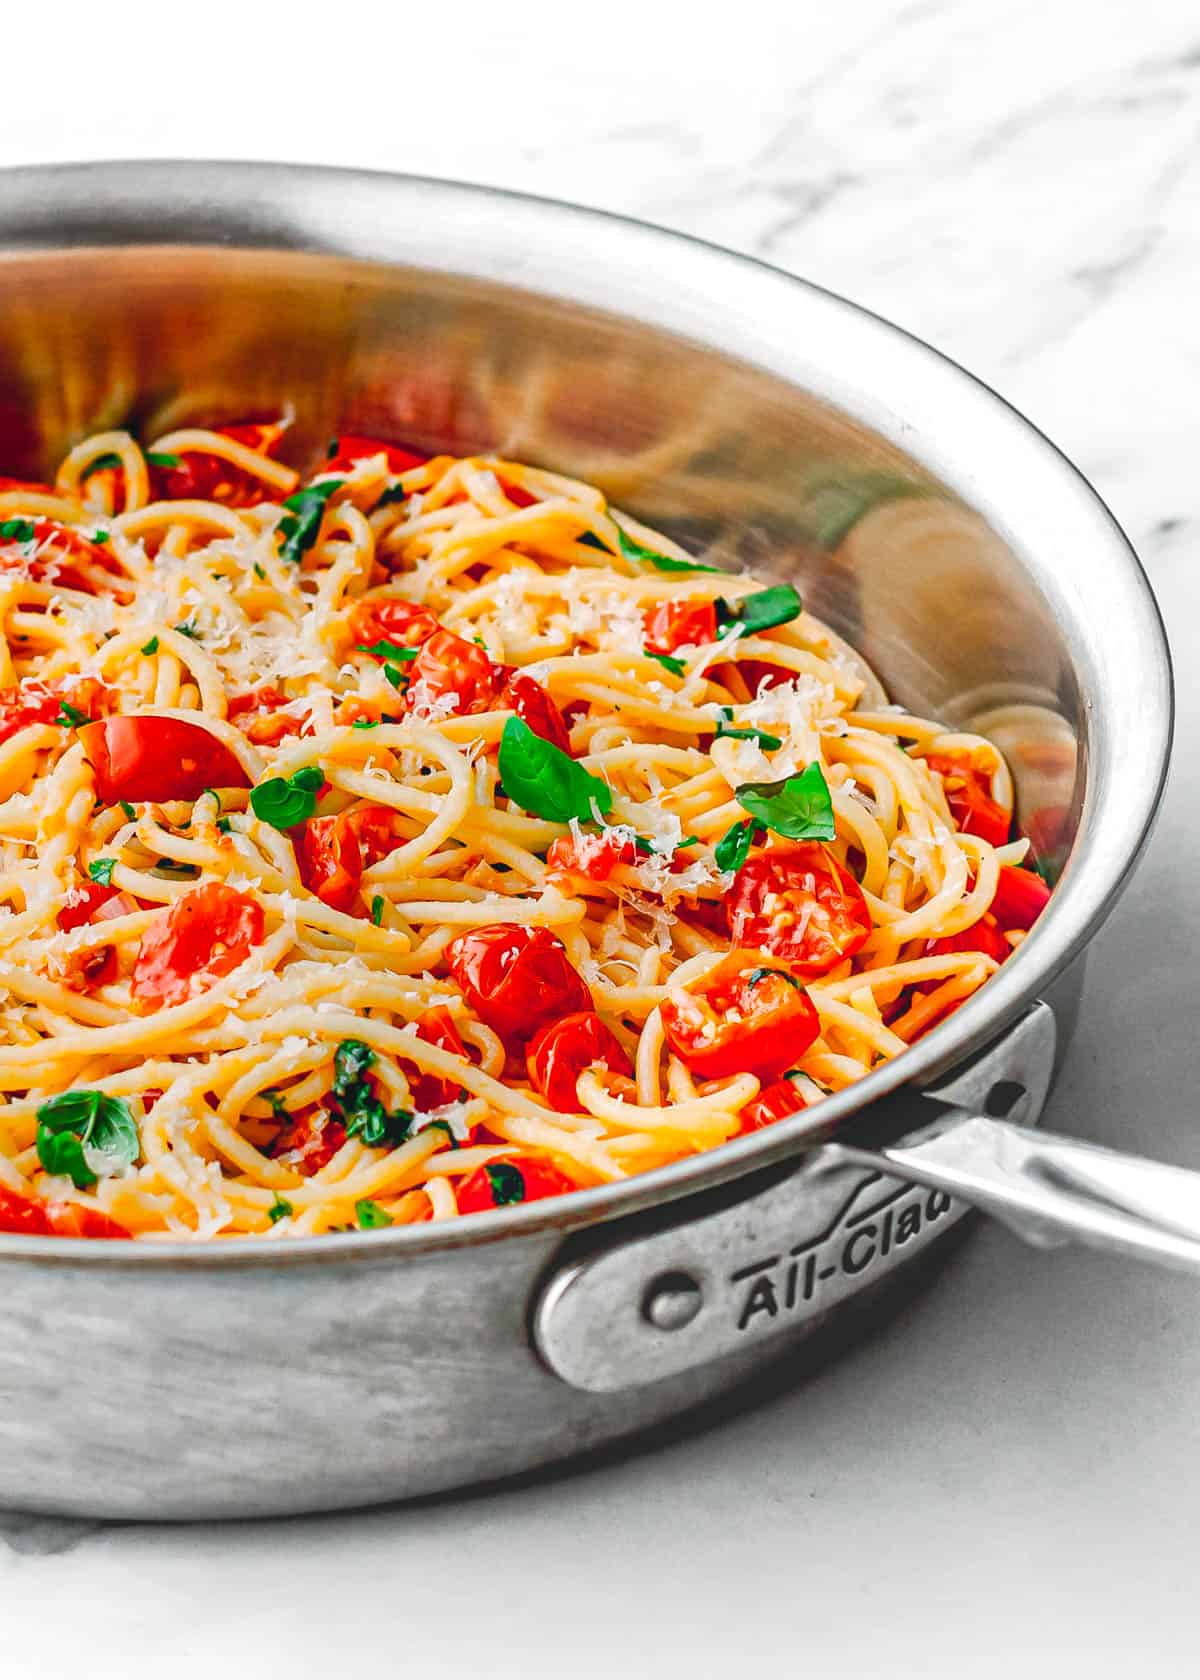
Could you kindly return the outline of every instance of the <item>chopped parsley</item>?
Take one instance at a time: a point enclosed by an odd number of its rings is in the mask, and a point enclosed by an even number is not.
[[[318,792],[324,782],[324,773],[317,766],[305,766],[289,777],[271,777],[251,789],[250,805],[259,819],[281,830],[290,828],[311,817],[316,809]]]
[[[92,533],[90,540],[96,544],[104,544],[108,542],[110,538],[110,532],[106,529],[101,529]]]

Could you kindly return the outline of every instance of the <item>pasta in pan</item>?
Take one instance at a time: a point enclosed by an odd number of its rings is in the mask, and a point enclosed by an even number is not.
[[[280,459],[283,425],[175,430],[144,449],[125,431],[90,436],[64,459],[53,487],[0,479],[0,841],[4,860],[0,935],[0,1229],[135,1238],[296,1235],[439,1219],[621,1179],[708,1148],[813,1104],[896,1055],[985,982],[1032,924],[1048,894],[1011,834],[1012,783],[995,746],[890,707],[872,674],[788,587],[717,571],[610,508],[598,489],[534,467],[492,458],[420,457],[370,438],[340,437],[307,480]]]

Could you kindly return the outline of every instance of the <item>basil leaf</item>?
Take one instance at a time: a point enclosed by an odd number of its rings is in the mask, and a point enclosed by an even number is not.
[[[256,577],[261,580],[265,580],[266,574],[261,564],[255,562],[253,566],[253,570]]]
[[[393,688],[399,691],[407,686],[409,679],[408,674],[398,665],[391,663],[385,663],[383,667],[384,676]]]
[[[505,720],[497,761],[505,794],[529,813],[553,822],[568,823],[571,819],[594,820],[609,813],[613,797],[607,783],[585,770],[568,754],[534,733],[524,721],[514,715]]]
[[[0,539],[13,542],[26,543],[34,541],[36,535],[34,522],[28,519],[20,518],[11,518],[0,522]]]
[[[664,554],[639,543],[617,524],[619,550],[625,557],[638,562],[648,563],[661,572],[685,573],[695,572],[718,573],[723,569],[692,560],[681,560]]]
[[[359,1227],[363,1229],[375,1229],[391,1226],[394,1222],[390,1215],[374,1201],[369,1199],[360,1199],[355,1204],[355,1210]]]
[[[485,1169],[491,1185],[495,1206],[511,1205],[525,1200],[525,1181],[520,1169],[508,1162],[498,1161],[487,1164]]]
[[[147,643],[142,645],[140,651],[144,654],[149,656],[154,654],[158,651],[159,645],[159,637],[156,635],[151,637]]]
[[[264,1089],[259,1095],[268,1102],[271,1108],[273,1116],[278,1120],[290,1123],[291,1117],[290,1111],[286,1107],[278,1091],[273,1089]]]
[[[92,861],[88,866],[88,874],[92,880],[107,887],[111,884],[112,873],[116,863],[116,859],[112,857],[100,857]]]
[[[783,970],[761,967],[751,972],[747,978],[747,983],[753,985],[765,978],[775,976],[784,980],[796,989],[800,990],[800,982],[795,976]]]
[[[421,1130],[426,1131],[431,1131],[435,1129],[442,1129],[449,1145],[453,1149],[458,1149],[460,1145],[449,1122],[443,1119],[430,1120]],[[459,1087],[459,1100],[463,1100],[467,1095],[466,1091]]]
[[[368,1145],[394,1147],[408,1138],[413,1118],[412,1112],[401,1109],[389,1112],[370,1086],[368,1074],[376,1059],[374,1052],[362,1041],[351,1039],[342,1042],[335,1054],[332,1093],[349,1137],[358,1136]]]
[[[831,796],[820,765],[815,760],[798,774],[774,783],[744,784],[735,790],[736,800],[754,817],[778,834],[794,839],[834,840],[836,832]]]
[[[176,632],[190,639],[199,641],[203,639],[201,632],[189,618],[173,626]]]
[[[687,668],[685,662],[673,656],[655,652],[648,648],[643,648],[644,655],[662,664],[668,671],[677,676],[685,676]]]
[[[305,766],[289,777],[271,777],[251,789],[250,802],[255,815],[261,820],[281,830],[293,827],[312,816],[316,808],[318,791],[324,780],[324,773],[316,766]]]
[[[122,464],[121,456],[116,452],[105,452],[93,460],[80,472],[80,483],[86,482],[95,472],[120,468]]]
[[[140,1135],[127,1102],[92,1089],[66,1092],[44,1102],[37,1110],[36,1146],[39,1159],[47,1172],[68,1174],[78,1189],[95,1183],[101,1172],[106,1174],[136,1161],[140,1150]]]
[[[373,897],[371,904],[371,921],[376,926],[380,926],[382,921],[382,917],[385,901],[382,895],[377,895]]]
[[[362,651],[400,663],[413,661],[419,656],[420,648],[402,646],[386,640],[379,640],[372,644],[357,644],[357,650]]]
[[[700,843],[698,836],[693,835],[689,835],[678,842],[674,849],[676,851],[696,846]]]
[[[60,700],[60,712],[55,721],[66,727],[77,728],[90,721],[88,714],[74,707],[64,700]]]
[[[174,469],[180,467],[180,457],[176,454],[168,452],[147,452],[145,458],[148,464],[160,468]]]
[[[410,492],[398,483],[390,486],[384,490],[376,502],[372,511],[378,511],[387,506],[403,502],[408,499]]]
[[[118,803],[127,820],[136,820],[136,811],[134,806],[128,801],[122,800]]]
[[[292,1204],[276,1192],[275,1199],[266,1212],[272,1225],[276,1223],[281,1219],[292,1215],[294,1211]]]
[[[803,604],[800,595],[791,584],[770,587],[743,597],[734,606],[721,599],[717,604],[718,623],[723,627],[735,623],[739,625],[742,633],[748,635],[792,621],[803,612]]]
[[[156,861],[154,868],[155,872],[164,875],[190,879],[197,879],[200,873],[199,866],[167,857],[159,857]]]
[[[357,1092],[365,1075],[375,1063],[375,1053],[367,1044],[354,1038],[340,1042],[334,1058],[334,1076],[332,1084],[332,1094],[339,1103],[352,1099]]]
[[[351,725],[352,728],[362,730],[378,728],[381,720],[365,719],[357,719]]]
[[[334,478],[305,488],[285,499],[282,506],[290,511],[279,523],[278,530],[284,539],[280,551],[281,558],[292,563],[299,563],[318,538],[329,498],[346,482],[341,478]]]
[[[755,831],[758,825],[751,819],[733,824],[714,848],[714,859],[721,872],[736,872],[745,862],[754,839]]]
[[[219,818],[216,825],[220,833],[228,835],[232,832],[232,826],[230,818],[224,816]]]
[[[732,714],[730,708],[722,706],[715,734],[717,738],[729,738],[755,740],[766,750],[776,750],[782,746],[782,739],[768,732],[753,726],[734,726],[731,721]]]
[[[108,542],[110,537],[110,531],[103,529],[93,532],[90,540],[96,544],[104,544]]]
[[[342,1111],[348,1137],[359,1136],[363,1142],[372,1147],[396,1147],[409,1137],[413,1116],[411,1112],[403,1109],[388,1111],[378,1097],[368,1094],[358,1101],[352,1112]]]

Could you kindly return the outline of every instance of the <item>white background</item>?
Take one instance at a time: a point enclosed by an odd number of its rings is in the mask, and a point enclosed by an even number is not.
[[[6,8],[0,163],[109,156],[248,156],[366,165],[473,178],[638,213],[754,252],[848,294],[937,342],[1023,407],[1090,475],[1142,552],[1168,616],[1179,664],[1180,732],[1173,784],[1150,857],[1094,949],[1088,1013],[1047,1123],[1199,1167],[1194,953],[1200,926],[1194,648],[1200,184],[1200,17],[1186,0],[907,4],[570,5],[135,6],[110,2],[85,9]],[[939,1287],[841,1363],[701,1436],[594,1471],[500,1494],[330,1519],[170,1531],[0,1517],[0,1671],[7,1677],[388,1674],[454,1675],[998,1675],[1190,1671],[1198,1564],[1200,1284],[1085,1254],[1035,1255],[989,1228],[953,1261]]]

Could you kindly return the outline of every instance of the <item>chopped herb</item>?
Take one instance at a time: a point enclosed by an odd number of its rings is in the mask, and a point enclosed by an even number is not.
[[[388,1111],[371,1086],[368,1074],[375,1061],[375,1053],[362,1041],[350,1039],[342,1042],[335,1053],[332,1095],[342,1117],[348,1137],[359,1136],[366,1145],[394,1147],[409,1137],[413,1114],[406,1110]]]
[[[645,656],[655,660],[676,676],[685,676],[687,668],[685,662],[671,655],[655,652],[646,646],[643,650]]]
[[[281,1219],[292,1216],[294,1209],[292,1204],[276,1192],[274,1201],[267,1211],[268,1217],[272,1225],[276,1223]]]
[[[290,1122],[291,1118],[290,1112],[286,1107],[278,1091],[273,1089],[265,1089],[259,1093],[270,1105],[273,1116],[278,1120],[285,1122]]]
[[[108,542],[110,538],[110,533],[106,528],[93,532],[90,540],[94,543],[99,544],[104,544]]]
[[[168,452],[148,452],[145,458],[148,464],[158,468],[171,469],[180,467],[180,457],[176,454]]]
[[[166,857],[160,857],[156,860],[155,869],[158,873],[189,879],[196,879],[200,872],[198,866]]]
[[[487,1164],[485,1169],[491,1185],[494,1204],[500,1206],[518,1203],[524,1200],[526,1188],[524,1178],[519,1168],[506,1161],[497,1161]]]
[[[212,798],[215,803],[218,814],[222,809],[222,802],[218,790],[211,787],[207,787],[203,791]]]
[[[745,784],[735,789],[735,797],[746,811],[775,832],[791,839],[834,840],[836,832],[831,796],[819,763],[814,761],[797,774],[775,783]]]
[[[567,824],[572,818],[597,820],[611,810],[613,796],[606,782],[584,770],[571,756],[534,733],[523,720],[513,715],[505,722],[497,761],[506,796],[532,815]]]
[[[84,482],[96,472],[121,468],[122,464],[121,456],[116,452],[105,452],[92,460],[80,473],[80,483]]]
[[[333,459],[339,452],[339,438],[335,436],[329,439],[326,448],[326,459]]]
[[[440,1129],[444,1132],[450,1147],[457,1150],[460,1146],[448,1121],[444,1119],[430,1120],[423,1130],[429,1131]],[[460,1087],[458,1100],[464,1100],[468,1093]]]
[[[357,719],[351,724],[351,728],[363,730],[378,728],[381,720],[367,719]]]
[[[226,835],[232,833],[232,826],[230,818],[224,816],[219,818],[216,825],[219,832]]]
[[[265,580],[266,574],[263,568],[259,563],[255,562],[253,568],[255,576],[261,580]]]
[[[700,844],[699,837],[694,835],[690,835],[679,841],[675,848],[676,851],[693,847]]]
[[[617,524],[619,551],[628,559],[651,564],[655,569],[665,572],[690,572],[719,573],[721,568],[688,559],[682,560],[664,554],[639,543]]]
[[[111,877],[116,864],[116,859],[112,857],[102,857],[93,860],[88,866],[89,877],[94,881],[108,887],[111,883]]]
[[[77,1188],[84,1189],[95,1183],[100,1175],[107,1175],[136,1161],[141,1146],[137,1126],[127,1102],[92,1089],[64,1093],[47,1100],[37,1110],[36,1148],[41,1165],[48,1173],[69,1175]]]
[[[363,1041],[348,1039],[341,1042],[335,1054],[332,1089],[333,1097],[343,1104],[356,1091],[364,1076],[375,1063],[375,1052]]]
[[[800,595],[791,584],[772,587],[747,595],[733,605],[720,598],[716,604],[718,623],[723,628],[736,623],[742,634],[749,635],[792,621],[803,612],[803,604]]]
[[[202,634],[198,627],[189,618],[173,626],[176,632],[190,639],[202,641]]]
[[[136,820],[136,811],[134,806],[128,801],[122,800],[118,802],[119,806],[127,820]]]
[[[251,789],[250,802],[255,815],[261,820],[281,830],[290,828],[312,816],[316,808],[318,791],[324,783],[324,773],[316,766],[305,766],[289,777],[271,777]]]
[[[399,484],[387,486],[375,504],[374,511],[407,500],[410,493],[405,487]]]
[[[369,1199],[361,1199],[354,1203],[359,1229],[375,1229],[391,1226],[394,1222],[390,1215],[377,1203]]]
[[[758,825],[753,819],[734,823],[714,848],[714,858],[718,868],[725,873],[739,870],[747,859]]]
[[[401,690],[405,688],[409,680],[408,674],[399,665],[391,663],[384,663],[383,670],[385,678],[394,689]]]
[[[34,541],[36,533],[34,522],[28,519],[18,518],[11,518],[0,522],[0,539],[7,541],[26,543]]]
[[[418,657],[420,649],[402,646],[383,639],[370,645],[357,644],[358,651],[362,651],[400,663],[410,662]]]
[[[752,726],[734,726],[731,722],[732,712],[730,707],[721,707],[716,732],[716,738],[729,738],[755,740],[766,750],[776,750],[782,746],[781,738]]]
[[[280,521],[278,529],[284,539],[280,551],[281,558],[292,563],[299,563],[318,538],[329,498],[346,482],[341,478],[333,478],[305,488],[285,499],[283,506],[290,512]]]
[[[90,721],[88,714],[74,707],[64,700],[60,700],[60,712],[55,721],[66,727],[77,728]]]
[[[380,926],[382,921],[382,917],[385,901],[382,895],[375,895],[372,900],[371,905],[371,921],[376,926]]]
[[[761,967],[751,972],[747,978],[747,983],[753,985],[770,976],[775,976],[784,980],[795,988],[800,990],[800,981],[791,974],[783,970]]]
[[[147,643],[143,644],[140,650],[143,654],[150,656],[156,653],[159,647],[159,639],[157,635],[153,635]]]

